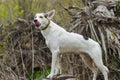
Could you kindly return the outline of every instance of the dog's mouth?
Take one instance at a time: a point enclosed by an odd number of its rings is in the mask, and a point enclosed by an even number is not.
[[[38,27],[41,25],[39,22],[34,22],[34,24],[37,28]]]

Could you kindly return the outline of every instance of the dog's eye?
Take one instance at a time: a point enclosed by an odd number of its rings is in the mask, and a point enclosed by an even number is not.
[[[43,16],[39,16],[39,18],[43,18]]]

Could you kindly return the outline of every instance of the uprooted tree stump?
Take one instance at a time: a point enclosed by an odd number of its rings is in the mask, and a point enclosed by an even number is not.
[[[119,76],[120,74],[120,54],[120,14],[120,5],[118,1],[112,0],[87,0],[87,2],[86,2],[83,0],[83,2],[85,5],[85,7],[81,8],[77,6],[71,6],[67,8],[66,8],[60,4],[68,13],[72,18],[71,24],[72,22],[72,27],[70,27],[69,31],[76,32],[88,37],[89,37],[95,40],[96,41],[98,41],[102,48],[103,52],[103,56],[104,62],[110,70],[110,74],[108,74],[113,76],[111,77],[110,75],[109,77],[111,80],[120,78]],[[85,68],[84,67],[83,63],[81,63],[81,59],[80,59],[79,55],[70,55],[68,58],[68,54],[62,62],[63,73],[65,73],[67,70],[69,75],[70,74],[74,75],[80,79],[87,80],[92,76],[90,71]],[[98,79],[104,78],[100,75],[99,74]],[[67,69],[66,66],[66,65],[63,64],[67,64]]]

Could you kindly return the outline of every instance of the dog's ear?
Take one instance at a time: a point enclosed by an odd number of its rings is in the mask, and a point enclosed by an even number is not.
[[[49,12],[45,14],[45,17],[49,19],[52,19],[55,14],[55,10],[53,10],[49,11]]]

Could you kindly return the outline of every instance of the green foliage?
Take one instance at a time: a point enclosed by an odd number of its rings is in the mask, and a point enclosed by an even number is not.
[[[35,70],[33,74],[33,79],[35,80],[42,77],[47,77],[47,76],[50,72],[51,69],[47,68],[43,68],[43,71]],[[31,80],[32,78],[32,71],[30,71],[28,75]]]
[[[40,71],[34,71],[33,78],[34,80],[39,78],[41,75]],[[28,75],[31,80],[32,78],[32,72],[28,72],[30,73]]]
[[[14,14],[14,18],[18,17],[23,15],[24,11],[25,10],[20,10],[19,12],[19,5],[15,5],[15,8],[14,6],[13,10],[15,13]]]
[[[15,21],[18,17],[22,17],[22,18],[26,19],[30,16],[31,12],[33,14],[41,12],[46,12],[52,9],[55,9],[57,11],[55,17],[54,16],[55,21],[58,21],[56,22],[61,24],[60,25],[64,27],[64,26],[68,27],[71,25],[68,25],[68,24],[70,20],[70,16],[68,16],[67,12],[63,10],[63,8],[58,4],[61,3],[62,3],[63,6],[67,8],[68,7],[72,5],[83,6],[82,4],[83,3],[79,1],[81,0],[74,0],[76,1],[70,0],[5,0],[2,2],[1,0],[0,9],[0,21],[1,21],[0,23],[7,23],[8,19],[10,21]],[[61,22],[62,20],[62,24]],[[79,2],[81,3],[78,3]]]
[[[8,17],[8,13],[7,9],[4,4],[0,4],[0,18],[1,22],[4,18],[7,19]]]
[[[17,0],[4,0],[4,3],[3,1],[1,5],[0,3],[0,21],[5,22],[9,20],[9,21],[13,21],[17,19],[15,18],[21,17],[23,14],[24,10],[20,10],[20,6],[19,5],[16,1]]]
[[[49,68],[43,68],[43,71],[41,77],[47,77],[48,75],[49,74],[50,74],[51,69]]]

